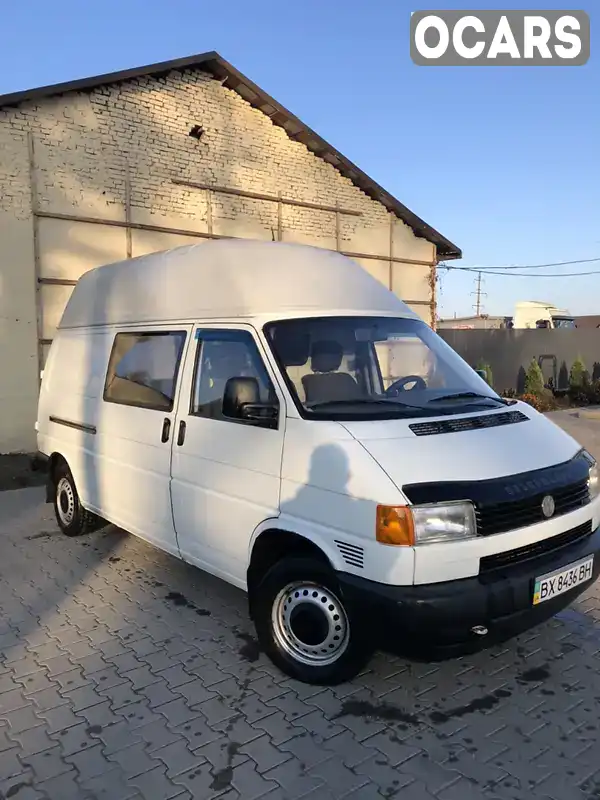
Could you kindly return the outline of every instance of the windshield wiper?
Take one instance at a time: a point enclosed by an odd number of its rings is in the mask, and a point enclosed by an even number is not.
[[[507,401],[499,397],[494,397],[470,391],[466,391],[464,392],[460,392],[448,394],[433,398],[428,401],[430,403],[440,401],[455,399],[468,399],[472,398],[477,399],[484,399],[507,405]]]

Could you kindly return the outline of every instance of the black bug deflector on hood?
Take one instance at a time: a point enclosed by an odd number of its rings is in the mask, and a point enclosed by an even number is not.
[[[566,462],[542,469],[509,476],[479,481],[454,481],[423,483],[403,485],[402,490],[412,504],[422,504],[466,500],[473,502],[476,512],[479,535],[488,535],[542,522],[546,518],[542,510],[542,500],[547,495],[552,496],[555,506],[553,517],[557,517],[582,507],[590,502],[588,483],[590,460],[581,450],[574,458]]]

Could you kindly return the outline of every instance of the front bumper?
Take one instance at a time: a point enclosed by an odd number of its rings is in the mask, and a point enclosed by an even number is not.
[[[425,585],[394,586],[373,582],[352,574],[340,572],[338,576],[344,599],[354,614],[376,638],[379,647],[404,654],[418,655],[422,653],[430,657],[450,657],[477,650],[506,640],[552,617],[590,587],[600,574],[600,527],[584,539],[573,544],[514,565],[465,579]],[[532,603],[535,578],[560,569],[591,554],[595,555],[592,578],[571,590],[535,607]],[[474,626],[484,626],[488,631],[486,636],[473,633]]]

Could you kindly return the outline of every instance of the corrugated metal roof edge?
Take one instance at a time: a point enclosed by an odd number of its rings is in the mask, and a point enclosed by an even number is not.
[[[23,102],[39,100],[64,93],[89,91],[102,86],[145,77],[158,77],[172,71],[199,68],[207,71],[237,93],[254,107],[262,111],[276,124],[283,128],[291,139],[302,142],[316,155],[329,163],[366,194],[382,204],[410,227],[418,235],[436,246],[438,258],[449,259],[462,258],[462,253],[459,248],[411,211],[331,145],[224,59],[215,50],[205,53],[134,68],[27,90],[0,96],[0,108],[18,105]]]

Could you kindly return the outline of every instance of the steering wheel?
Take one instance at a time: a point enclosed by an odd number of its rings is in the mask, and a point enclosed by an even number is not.
[[[385,390],[384,394],[389,397],[394,397],[403,392],[417,390],[424,390],[428,387],[425,381],[421,376],[413,375],[408,375],[397,380],[393,383]],[[411,383],[414,384],[409,390],[406,386]]]

